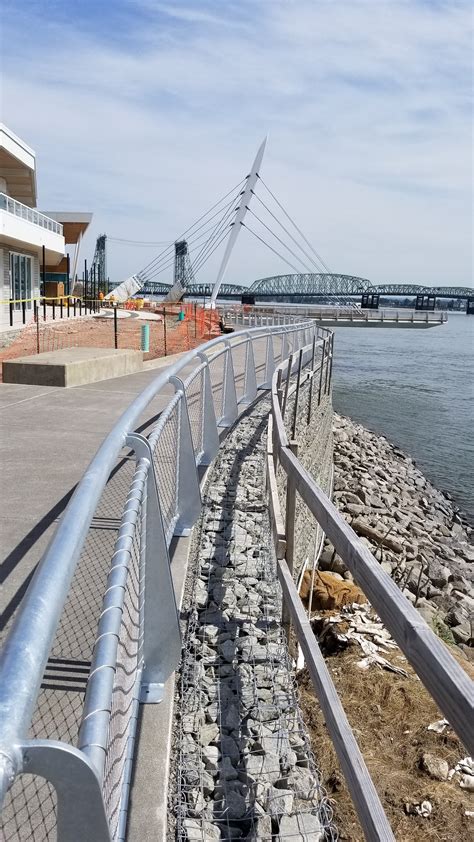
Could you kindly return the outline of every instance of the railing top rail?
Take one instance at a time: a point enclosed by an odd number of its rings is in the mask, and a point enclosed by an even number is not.
[[[0,192],[0,210],[4,210],[13,215],[19,216],[27,221],[53,231],[61,235],[63,234],[63,225],[50,217],[42,213],[36,209],[28,206],[7,194]]]
[[[276,368],[272,380],[271,397],[273,418],[277,436],[279,462],[296,487],[299,494],[353,575],[377,613],[404,653],[417,674],[468,750],[474,754],[474,684],[443,643],[431,629],[356,534],[291,451],[281,414],[277,391],[278,369],[285,369],[285,362]]]
[[[256,338],[260,336],[288,334],[312,324],[311,320],[303,319],[284,325],[249,328],[237,332],[230,337],[217,337],[187,353],[154,379],[129,406],[106,437],[85,472],[70,501],[20,606],[0,659],[0,747],[10,747],[27,732],[50,648],[87,532],[101,495],[117,458],[126,444],[127,435],[132,432],[148,405],[171,380],[195,360],[198,366],[202,363],[201,354],[208,354],[224,344],[228,347],[234,336],[238,343],[242,336]]]

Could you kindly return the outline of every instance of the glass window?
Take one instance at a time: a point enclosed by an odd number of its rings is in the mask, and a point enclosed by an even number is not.
[[[14,253],[10,253],[11,296],[15,303],[14,307],[18,310],[21,309],[21,302],[26,299],[26,308],[31,310],[32,306],[31,296],[32,294],[32,258],[27,256]]]

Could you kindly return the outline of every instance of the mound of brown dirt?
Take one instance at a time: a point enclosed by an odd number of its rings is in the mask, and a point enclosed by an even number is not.
[[[422,767],[422,755],[427,752],[448,762],[450,770],[468,753],[450,728],[440,734],[427,730],[429,724],[443,717],[409,665],[402,663],[409,675],[405,678],[373,667],[367,672],[358,668],[355,648],[351,647],[342,653],[327,658],[327,664],[349,720],[397,840],[401,842],[419,842],[423,839],[439,842],[463,841],[474,837],[474,819],[466,815],[466,811],[474,811],[474,796],[460,788],[457,778],[447,781],[434,780]],[[298,677],[304,715],[311,737],[313,749],[322,773],[322,782],[331,798],[341,839],[347,842],[363,842],[364,837],[318,703],[306,668]],[[419,804],[426,799],[432,804],[432,814],[427,818],[407,813],[407,805]],[[474,669],[465,659],[459,660],[463,668],[474,678]],[[399,649],[389,657],[400,666]]]

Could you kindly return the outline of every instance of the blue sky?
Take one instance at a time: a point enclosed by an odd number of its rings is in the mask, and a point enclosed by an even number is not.
[[[91,210],[95,218],[86,246],[90,258],[97,233],[143,240],[172,240],[247,172],[261,138],[270,133],[262,175],[297,220],[332,270],[368,277],[375,282],[396,281],[455,285],[472,283],[472,126],[471,15],[469,2],[416,0],[173,0],[117,0],[113,2],[25,0],[20,4],[4,0],[2,119],[37,151],[39,202],[41,208]],[[243,232],[226,275],[228,281],[251,282],[255,278],[287,271],[279,259]],[[153,255],[153,251],[110,244],[108,269],[115,280],[140,269]],[[199,275],[201,280],[213,280],[215,262]]]

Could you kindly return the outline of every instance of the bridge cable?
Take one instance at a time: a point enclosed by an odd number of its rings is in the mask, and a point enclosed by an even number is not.
[[[267,211],[275,220],[295,244],[298,246],[305,256],[313,265],[317,270],[318,275],[321,268],[311,255],[309,254],[277,217],[260,197],[253,190],[252,192],[253,194],[258,201]]]
[[[177,240],[181,239],[195,228],[203,220],[207,218],[212,211],[224,202],[227,197],[236,192],[239,191],[245,180],[243,179],[230,190],[217,202],[207,211],[198,218],[193,224],[177,237]],[[169,249],[168,247],[159,255],[136,274],[141,278],[147,270],[161,258]],[[221,207],[216,213],[200,226],[197,230],[199,230],[208,222],[222,211]]]
[[[247,211],[253,215],[261,225],[262,225],[268,230],[271,235],[277,239],[279,243],[291,253],[302,265],[306,269],[312,274],[311,268],[303,261],[303,259],[288,246],[286,244],[278,235],[274,233],[268,225],[255,214],[251,208],[247,207]]]
[[[146,270],[143,270],[138,274],[141,279],[143,277],[148,278],[150,271],[156,273],[160,264],[170,259],[173,255],[173,251],[174,241],[169,249],[167,249],[155,258],[149,265]],[[199,236],[193,240],[188,236],[187,241],[189,245],[203,239],[206,236],[219,225],[219,221],[207,227],[209,221],[223,212],[221,207],[217,212],[204,222],[192,233],[191,237],[194,237],[202,228],[206,228]],[[228,206],[232,206],[236,200],[234,196]]]
[[[148,280],[160,273],[163,269],[168,267],[168,261],[174,261],[174,254],[168,249],[168,253],[165,255],[158,261],[158,257],[155,260],[156,265],[148,269],[144,276],[140,272],[140,277]],[[209,238],[209,232],[215,231],[216,227],[218,227],[220,223],[214,223],[206,228],[202,233],[197,236],[193,236],[187,240],[189,246],[194,246]],[[173,242],[171,246],[175,246]],[[197,231],[193,233],[197,234]]]
[[[269,193],[285,215],[295,228],[308,246],[317,258],[328,274],[332,277],[334,274],[329,268],[321,257],[317,252],[298,226],[294,221],[263,180],[259,175],[258,177],[260,181],[267,191]]]
[[[201,248],[197,256],[194,261],[195,264],[201,264],[201,260],[210,249],[214,243],[220,236],[223,230],[231,224],[229,220],[232,215],[236,211],[235,204],[233,202],[218,224],[215,230]]]
[[[291,263],[254,231],[246,223],[242,222],[240,224],[244,227],[251,233],[261,242],[265,245],[275,254],[279,257],[298,274],[301,274],[300,270]]]
[[[211,256],[222,243],[230,233],[233,223],[231,223],[227,229],[223,233],[223,234],[218,241],[207,255],[200,262],[195,268],[194,266],[194,271],[197,272],[201,269]]]
[[[133,239],[118,238],[108,235],[107,236],[107,240],[114,243],[119,244],[123,244],[141,246],[145,247],[164,246],[169,246],[173,245],[173,241],[164,241],[152,242],[132,240]]]

